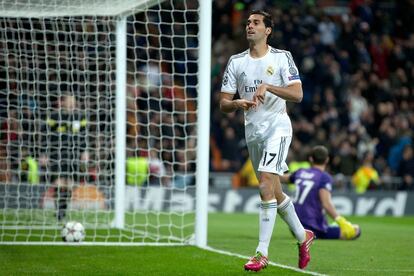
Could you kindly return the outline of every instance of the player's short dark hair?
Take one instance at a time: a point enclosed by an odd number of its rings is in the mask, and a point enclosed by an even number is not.
[[[310,156],[312,158],[312,162],[317,165],[321,165],[325,164],[329,157],[329,153],[328,149],[325,146],[320,145],[313,147]]]
[[[268,37],[268,42],[273,32],[273,20],[272,16],[268,12],[261,10],[254,10],[250,12],[249,16],[255,14],[262,15],[263,17],[263,21],[265,25],[265,27],[269,27],[272,28],[272,32],[270,33]]]

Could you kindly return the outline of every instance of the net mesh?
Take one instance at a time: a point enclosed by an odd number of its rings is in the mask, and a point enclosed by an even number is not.
[[[0,238],[0,242],[29,241],[60,241],[60,228],[65,221],[75,220],[84,224],[89,242],[151,242],[186,243],[192,240],[194,229],[194,198],[196,133],[198,38],[198,1],[126,1],[118,6],[111,1],[86,1],[91,12],[87,15],[79,15],[76,1],[12,1],[3,0],[0,5],[4,8],[0,15],[0,109],[1,131],[0,154]],[[125,229],[113,230],[114,208],[115,119],[117,111],[115,104],[116,86],[116,15],[127,10],[127,107],[126,168]],[[15,9],[32,11],[23,15]],[[104,12],[112,9],[113,13],[109,16]]]

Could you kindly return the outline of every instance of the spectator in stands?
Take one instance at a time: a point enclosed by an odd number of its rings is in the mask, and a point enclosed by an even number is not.
[[[326,46],[330,46],[335,44],[335,42],[337,35],[337,27],[331,20],[327,15],[324,15],[318,26],[318,30],[320,34],[321,38],[321,43]]]
[[[166,169],[164,164],[160,157],[160,151],[155,149],[150,149],[149,152],[148,161],[149,169],[148,167],[149,177],[149,183],[150,185],[161,186],[170,186],[169,180],[167,177]]]
[[[68,94],[60,95],[56,109],[50,115],[47,119],[46,124],[42,132],[44,140],[42,149],[43,153],[41,159],[47,163],[47,180],[52,182],[55,196],[57,215],[57,220],[63,220],[66,216],[69,201],[71,197],[71,191],[74,184],[79,182],[81,174],[81,159],[86,160],[88,155],[87,149],[88,141],[87,129],[89,124],[84,113],[79,108],[75,96],[66,92],[69,88],[62,84],[61,90]]]
[[[149,166],[148,159],[145,157],[137,156],[135,150],[129,150],[126,162],[126,169],[125,204],[126,210],[130,209],[135,210],[139,209],[140,205],[141,195],[141,186],[147,185],[148,181],[149,171]]]
[[[5,152],[7,152],[7,164],[8,170],[12,170],[17,171],[19,164],[19,142],[22,138],[22,131],[21,127],[19,123],[17,110],[11,109],[8,113],[8,117],[2,122],[1,129],[1,136],[2,144],[6,146]]]
[[[232,180],[233,185],[233,188],[248,187],[257,187],[259,186],[259,182],[256,176],[253,165],[250,159],[250,158],[245,161],[245,162],[242,167],[234,176]]]
[[[402,184],[399,188],[399,189],[404,190],[414,190],[414,160],[413,147],[410,143],[404,147],[402,158],[402,159],[399,166],[398,174],[402,179]]]
[[[31,184],[39,184],[40,179],[39,172],[39,168],[38,161],[31,156],[28,149],[23,147],[22,146],[20,155],[19,174],[19,181],[20,183],[25,182]]]
[[[374,154],[371,152],[367,152],[363,158],[363,163],[353,175],[352,178],[352,184],[354,185],[356,193],[360,194],[364,193],[368,189],[375,189],[380,183],[379,175],[377,171],[373,166],[373,162]]]

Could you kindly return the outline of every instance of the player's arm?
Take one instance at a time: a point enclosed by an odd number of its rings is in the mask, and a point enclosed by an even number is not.
[[[322,206],[326,212],[331,218],[337,222],[341,231],[341,238],[344,239],[352,239],[356,237],[357,233],[356,228],[347,220],[343,217],[338,214],[332,202],[331,197],[331,193],[329,190],[325,189],[320,189],[319,191],[319,195]]]
[[[236,69],[237,65],[235,64],[233,59],[231,58],[228,63],[225,70],[223,78],[220,96],[220,110],[225,113],[230,113],[235,111],[238,109],[243,109],[246,111],[251,108],[256,106],[256,103],[254,101],[243,99],[239,99],[233,100],[234,96],[237,91],[237,86]]]
[[[281,87],[268,84],[262,84],[258,86],[256,91],[253,97],[253,99],[256,103],[261,102],[259,103],[264,103],[265,95],[266,91],[267,91],[287,101],[295,102],[297,103],[301,102],[303,98],[303,94],[302,85],[300,82],[295,82],[285,87]]]
[[[282,184],[288,184],[290,181],[291,174],[285,174],[283,175],[279,175],[280,180]]]
[[[326,212],[331,218],[335,220],[336,217],[338,217],[338,214],[332,202],[331,197],[331,192],[328,190],[323,188],[319,190],[319,196],[322,206]]]
[[[234,94],[224,92],[220,92],[220,109],[222,112],[229,113],[236,111],[238,109],[242,109],[247,110],[257,105],[254,101],[249,101],[245,99],[239,99],[233,100],[234,96]]]

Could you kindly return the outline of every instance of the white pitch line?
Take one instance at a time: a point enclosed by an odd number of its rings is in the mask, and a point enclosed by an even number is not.
[[[187,246],[186,244],[170,243],[157,243],[159,244],[151,243],[147,243],[141,242],[143,243],[123,242],[65,242],[62,241],[58,242],[0,242],[0,246],[5,245],[12,245],[35,246],[45,246],[43,245],[52,246],[112,246],[121,247],[119,246],[128,247],[134,247],[132,246],[138,247],[142,246],[155,247],[160,247],[169,246],[174,247],[174,246],[178,247]]]
[[[350,268],[341,268],[336,270],[346,271],[365,272],[390,272],[407,273],[414,273],[414,269],[362,269],[354,268],[356,269]]]
[[[291,270],[305,274],[313,275],[318,276],[326,276],[326,274],[321,274],[317,272],[308,271],[299,269],[299,268],[289,266],[280,264],[273,262],[270,261],[269,264],[273,266],[274,266]],[[250,257],[239,254],[226,251],[217,249],[207,246],[205,247],[200,247],[203,249],[217,253],[225,255],[237,257],[243,259],[250,259],[248,258]]]

